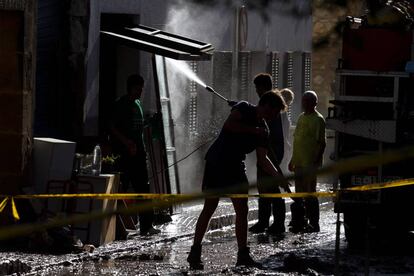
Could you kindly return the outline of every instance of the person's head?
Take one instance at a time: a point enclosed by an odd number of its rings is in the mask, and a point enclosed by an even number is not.
[[[318,102],[318,98],[316,93],[313,91],[306,91],[302,96],[302,108],[305,113],[310,113],[314,111],[316,106]]]
[[[271,120],[276,119],[280,112],[285,110],[286,106],[286,105],[283,98],[278,91],[270,91],[265,93],[260,97],[260,98],[258,106],[258,116],[259,118],[263,118],[267,120]]]
[[[265,93],[271,90],[272,90],[272,78],[270,74],[265,73],[261,73],[257,75],[256,75],[253,81],[254,84],[256,89],[256,92],[260,98],[264,93]]]
[[[137,74],[132,74],[134,75],[130,75],[127,80],[127,91],[129,96],[135,99],[136,99],[140,98],[143,90],[144,85],[144,81],[143,77]]]
[[[293,91],[287,88],[283,88],[285,89],[280,90],[280,93],[285,101],[286,105],[288,106],[293,103],[294,97],[294,93],[292,92]]]

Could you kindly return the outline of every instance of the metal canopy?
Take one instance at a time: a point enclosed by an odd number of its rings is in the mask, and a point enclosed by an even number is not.
[[[185,37],[166,32],[141,25],[136,26],[138,27],[128,28],[124,28],[106,31],[101,31],[102,35],[132,48],[179,60],[210,60],[214,47],[210,44],[202,42]]]

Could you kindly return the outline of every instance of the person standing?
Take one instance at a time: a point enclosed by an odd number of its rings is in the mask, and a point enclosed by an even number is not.
[[[286,210],[284,198],[264,198],[260,197],[258,200],[258,222],[248,229],[253,233],[263,233],[265,230],[271,234],[280,234],[285,232],[285,214]],[[268,147],[269,157],[273,164],[280,168],[279,166],[284,154],[284,135],[282,125],[282,116],[286,115],[284,111],[277,117],[268,122],[270,131]],[[280,194],[280,189],[278,185],[271,185],[268,180],[271,176],[257,163],[257,184],[259,194],[267,193]],[[253,81],[255,86],[257,95],[261,98],[265,93],[272,90],[272,78],[270,74],[265,73],[261,73],[256,75]],[[273,223],[269,228],[269,220],[273,210]]]
[[[284,151],[283,158],[281,161],[280,168],[281,166],[282,171],[287,172],[288,170],[288,165],[291,159],[292,153],[292,137],[290,129],[291,129],[291,121],[289,115],[289,111],[290,107],[293,102],[294,98],[294,94],[292,90],[288,88],[284,88],[280,90],[280,93],[284,99],[287,107],[287,109],[285,112],[281,113],[281,120],[283,132],[284,147]]]
[[[299,116],[294,134],[293,151],[292,158],[289,164],[289,170],[295,173],[295,192],[316,192],[317,178],[315,174],[308,174],[322,165],[323,154],[326,146],[325,129],[325,121],[322,115],[316,109],[318,101],[317,94],[313,91],[306,91],[302,97],[302,107],[303,111]],[[319,219],[319,202],[317,197],[311,196],[304,198],[299,198],[291,205],[292,215],[292,220],[290,224],[290,231],[295,233],[300,232],[320,232]]]
[[[247,154],[255,150],[259,164],[263,170],[273,177],[280,177],[280,175],[267,156],[267,148],[268,132],[265,121],[278,117],[279,113],[285,109],[285,104],[282,97],[278,94],[273,92],[268,92],[261,97],[258,105],[256,106],[244,101],[239,102],[233,106],[231,113],[226,120],[218,137],[209,149],[205,158],[206,162],[202,186],[202,190],[210,195],[205,198],[204,206],[197,220],[193,244],[187,259],[192,269],[204,269],[201,257],[201,243],[211,218],[218,205],[219,197],[213,192],[248,194],[248,182],[246,174],[244,161]],[[237,260],[236,266],[242,265],[260,267],[261,265],[252,259],[247,244],[247,221],[248,209],[247,198],[231,198],[236,215],[236,234],[238,247]],[[284,186],[285,182],[275,183]]]
[[[144,118],[142,105],[140,99],[143,91],[144,83],[144,79],[139,74],[133,74],[128,77],[127,82],[127,94],[118,99],[115,104],[109,127],[114,151],[120,155],[121,183],[122,192],[127,192],[130,185],[136,193],[149,193],[150,190],[147,167],[147,157],[143,137],[144,125]],[[139,226],[141,235],[151,235],[160,233],[160,230],[153,228],[154,210],[150,210],[139,213]],[[146,200],[140,200],[141,203],[146,203]]]

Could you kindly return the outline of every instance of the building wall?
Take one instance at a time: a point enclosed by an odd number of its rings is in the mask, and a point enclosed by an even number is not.
[[[1,112],[0,121],[0,193],[5,194],[18,193],[21,186],[29,184],[29,176],[32,145],[32,134],[33,102],[35,66],[34,62],[36,57],[34,45],[35,25],[36,16],[35,5],[36,1],[13,1],[0,1],[0,108]]]
[[[358,16],[362,14],[363,6],[363,1],[350,0],[352,1],[347,1],[348,5],[344,7],[336,6],[331,6],[326,4],[320,5],[316,5],[313,12],[313,43],[318,46],[312,48],[312,89],[318,93],[319,97],[319,106],[318,108],[326,118],[329,104],[329,100],[333,99],[335,80],[335,71],[337,67],[338,58],[340,57],[342,46],[342,40],[339,33],[335,29],[338,23],[343,22],[348,14],[349,15]],[[318,44],[322,40],[326,42],[322,44]]]
[[[339,56],[340,58],[342,47],[342,40],[339,33],[334,30],[339,23],[344,22],[347,15],[358,16],[362,14],[364,1],[351,0],[347,2],[347,6],[342,7],[336,6],[330,6],[325,4],[321,5],[316,5],[313,12],[313,42],[314,46],[312,52],[312,90],[317,91],[319,98],[318,109],[326,118],[328,114],[329,100],[332,100],[335,92],[335,73],[337,66]],[[326,130],[327,138],[327,146],[324,153],[324,164],[326,165],[333,162],[330,155],[334,152],[334,142],[335,138],[333,130]],[[335,176],[326,176],[319,178],[320,182],[333,183],[336,181]],[[326,42],[322,44],[318,44],[322,40]]]
[[[63,129],[65,125],[62,118],[66,113],[68,102],[63,88],[64,78],[63,65],[65,61],[63,57],[63,49],[66,45],[65,41],[67,38],[67,30],[64,23],[66,20],[65,16],[66,14],[64,1],[58,0],[41,0],[37,6],[37,36],[36,83],[36,91],[34,131],[34,137],[51,137],[60,138],[64,132]]]
[[[190,1],[163,1],[159,0],[147,1],[124,0],[120,1],[106,0],[91,0],[90,5],[90,13],[88,47],[86,58],[86,91],[83,109],[84,135],[94,135],[98,134],[99,98],[99,49],[100,13],[107,13],[134,14],[139,15],[140,24],[172,32],[213,44],[217,50],[232,50],[233,44],[235,9],[222,3],[212,7],[195,5]],[[248,11],[248,37],[245,50],[294,51],[311,51],[311,37],[312,23],[310,13],[302,16],[287,15],[291,7],[283,6],[279,4],[271,4],[268,9],[269,13],[268,21],[256,11]],[[151,55],[141,51],[140,56],[140,72],[146,80],[152,80]],[[142,96],[147,110],[155,111],[154,97],[152,92],[148,92]],[[152,82],[147,82],[146,91],[152,91]]]
[[[143,3],[141,9],[141,23],[182,35],[213,44],[218,51],[229,51],[233,49],[235,17],[235,7],[227,5],[224,1],[219,1],[218,4],[211,6],[204,5],[200,6],[195,4],[191,1],[165,1],[154,3]],[[312,24],[310,11],[299,16],[293,15],[291,10],[295,8],[279,3],[275,1],[270,3],[266,10],[267,17],[263,14],[256,10],[247,10],[247,42],[245,50],[252,51],[262,51],[267,49],[271,51],[311,51],[311,38]],[[167,11],[160,14],[159,11]]]

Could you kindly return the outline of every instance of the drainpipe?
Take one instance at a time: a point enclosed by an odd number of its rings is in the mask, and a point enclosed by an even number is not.
[[[233,39],[232,60],[232,86],[231,99],[239,100],[237,99],[238,83],[238,64],[240,47],[239,42],[240,19],[240,7],[236,7],[234,13],[234,26]]]

